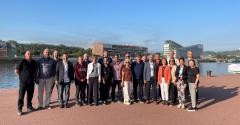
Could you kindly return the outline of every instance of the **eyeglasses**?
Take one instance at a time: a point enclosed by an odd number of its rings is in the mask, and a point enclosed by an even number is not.
[[[131,62],[124,62],[128,64]]]

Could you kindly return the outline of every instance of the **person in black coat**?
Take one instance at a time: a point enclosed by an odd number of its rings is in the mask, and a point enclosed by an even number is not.
[[[185,108],[186,98],[186,90],[188,77],[187,70],[188,72],[188,68],[185,64],[184,58],[182,57],[180,57],[179,60],[179,67],[178,65],[175,73],[176,79],[177,88],[178,92],[178,97],[179,103],[178,108],[183,108],[183,109]]]
[[[62,109],[65,105],[65,108],[68,108],[68,103],[70,95],[70,85],[74,80],[74,70],[73,65],[72,63],[68,61],[68,57],[67,53],[64,53],[62,57],[62,61],[58,62],[57,64],[55,78],[55,83],[58,84],[59,88],[59,94],[58,92],[60,99],[60,106]],[[65,89],[65,101],[63,101],[63,93]],[[62,103],[65,102],[65,104]]]
[[[107,57],[105,57],[103,61],[103,64],[101,70],[102,68],[101,72],[102,76],[102,82],[100,84],[100,98],[103,102],[103,104],[108,104],[107,100],[109,95],[109,87],[113,81],[113,70],[110,64],[109,65],[109,61]]]

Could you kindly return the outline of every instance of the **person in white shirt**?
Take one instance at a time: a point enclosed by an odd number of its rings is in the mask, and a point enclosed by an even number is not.
[[[101,66],[98,62],[97,64],[97,59],[95,55],[93,55],[92,58],[92,62],[88,64],[87,73],[87,83],[89,87],[88,88],[88,101],[89,105],[92,105],[92,98],[94,98],[94,103],[97,107],[98,105],[98,87],[101,81]]]

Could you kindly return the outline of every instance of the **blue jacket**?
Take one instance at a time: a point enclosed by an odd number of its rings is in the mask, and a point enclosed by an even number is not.
[[[148,62],[146,62],[144,66],[144,69],[143,74],[144,80],[149,81],[150,81],[151,76],[151,72],[150,63]],[[154,81],[158,80],[157,79],[157,74],[158,70],[156,69],[158,69],[158,65],[154,62],[153,61],[154,75]]]
[[[132,65],[133,76],[133,80],[143,80],[143,74],[144,66],[144,62],[141,61],[139,64],[137,62],[133,62]]]

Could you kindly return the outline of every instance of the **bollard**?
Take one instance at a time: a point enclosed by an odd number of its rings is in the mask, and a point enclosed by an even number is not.
[[[207,77],[211,77],[212,76],[212,72],[213,71],[209,70],[207,72]]]

